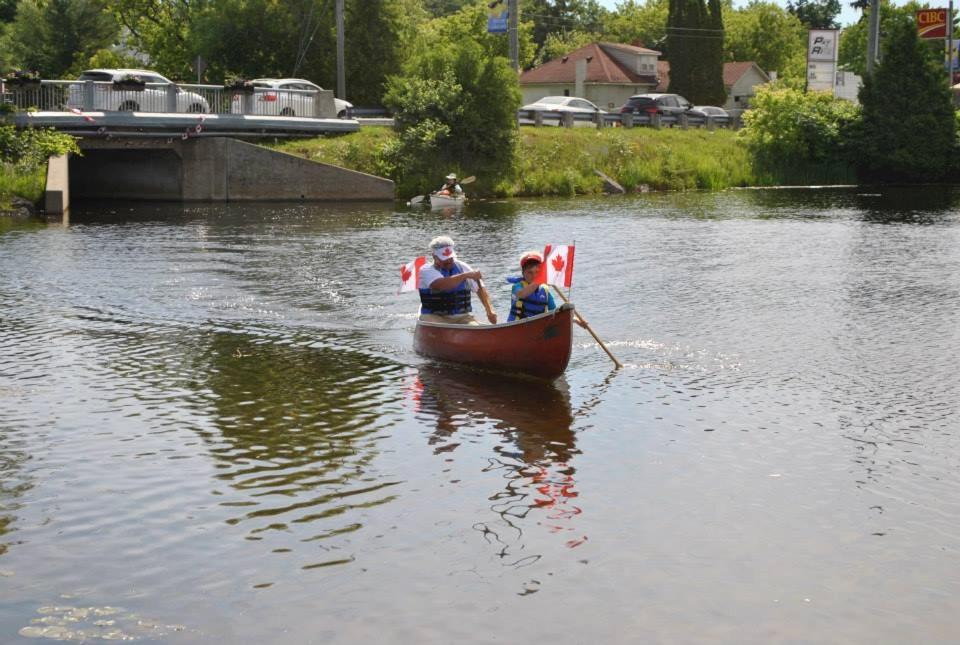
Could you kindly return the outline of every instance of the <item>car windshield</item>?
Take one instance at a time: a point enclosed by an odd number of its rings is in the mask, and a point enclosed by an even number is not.
[[[548,104],[560,104],[564,103],[567,99],[567,97],[545,97],[538,100],[537,103]]]
[[[78,80],[85,81],[113,81],[113,75],[109,73],[105,72],[85,72],[80,75]]]

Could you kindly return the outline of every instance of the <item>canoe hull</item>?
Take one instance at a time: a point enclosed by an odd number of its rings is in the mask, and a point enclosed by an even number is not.
[[[441,360],[465,364],[485,369],[524,374],[541,378],[556,378],[564,372],[569,362],[572,349],[572,323],[574,308],[572,304],[564,304],[556,310],[520,321],[496,325],[456,325],[418,321],[414,336],[414,349],[422,355]]]

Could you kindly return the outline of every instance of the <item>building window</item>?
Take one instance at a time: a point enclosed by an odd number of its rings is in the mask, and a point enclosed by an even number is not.
[[[564,96],[570,96],[570,90],[568,89],[564,89]]]

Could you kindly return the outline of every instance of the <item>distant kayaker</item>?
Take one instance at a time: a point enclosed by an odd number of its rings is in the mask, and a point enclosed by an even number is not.
[[[458,184],[456,173],[451,173],[446,176],[444,185],[437,191],[438,195],[457,197],[463,196],[463,188]]]
[[[419,273],[418,288],[421,300],[420,319],[429,322],[475,325],[480,324],[472,314],[471,293],[476,293],[486,311],[487,317],[491,324],[497,324],[497,315],[491,305],[489,295],[482,282],[481,272],[473,270],[469,265],[456,259],[453,240],[445,235],[432,239],[429,246],[433,264],[423,266]]]

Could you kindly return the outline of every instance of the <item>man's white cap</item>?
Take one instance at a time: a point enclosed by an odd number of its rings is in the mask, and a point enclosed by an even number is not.
[[[448,180],[456,180],[457,178],[456,174],[455,173],[451,173],[446,176],[447,181]]]
[[[449,259],[455,259],[456,255],[453,246],[444,246],[433,249],[433,253],[436,258],[442,261]]]

